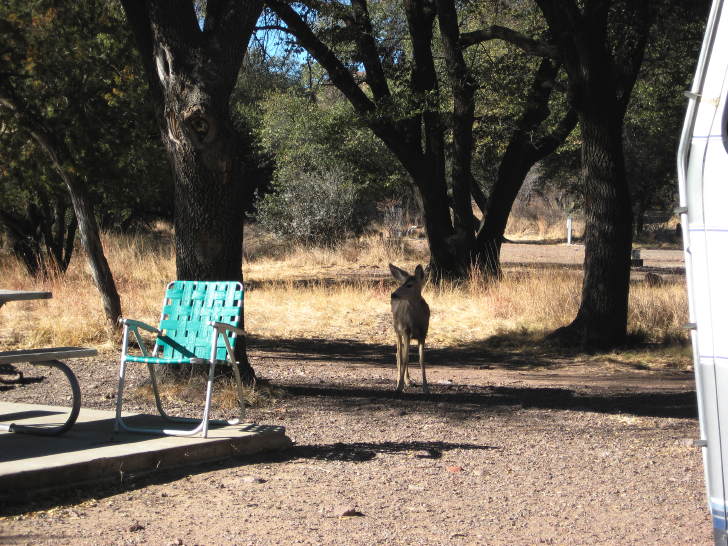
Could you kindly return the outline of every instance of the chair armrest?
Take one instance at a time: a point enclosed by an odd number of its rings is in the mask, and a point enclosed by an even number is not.
[[[245,331],[237,327],[225,323],[212,321],[208,323],[211,325],[211,326],[219,331],[230,331],[241,335],[245,335]]]
[[[162,335],[162,332],[158,329],[143,322],[137,320],[120,317],[118,322],[123,325],[128,326],[132,328],[141,328],[147,331],[154,333],[158,335]]]

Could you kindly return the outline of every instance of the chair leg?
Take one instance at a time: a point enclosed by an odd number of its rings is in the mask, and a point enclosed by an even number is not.
[[[237,361],[231,364],[235,378],[238,394],[240,408],[240,412],[239,416],[238,423],[244,422],[245,416],[245,404],[244,395],[240,373]],[[230,423],[233,424],[238,424],[236,423]]]
[[[125,379],[126,363],[125,357],[128,347],[128,328],[125,324],[123,331],[122,345],[120,362],[119,377],[119,381],[117,390],[116,405],[116,412],[114,426],[114,432],[118,432],[122,428],[126,428],[121,418],[124,384]]]
[[[156,407],[159,413],[162,418],[168,421],[175,421],[175,418],[168,416],[164,410],[162,404],[157,382],[156,373],[154,370],[153,364],[149,363],[147,365],[151,377],[152,389],[154,394]]]
[[[203,425],[202,429],[203,437],[207,437],[209,425],[209,414],[210,408],[213,383],[214,377],[215,361],[213,361],[210,366],[207,384],[206,393],[205,405],[203,413],[202,424]]]

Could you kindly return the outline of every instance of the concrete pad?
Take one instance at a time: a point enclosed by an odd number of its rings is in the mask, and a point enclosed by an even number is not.
[[[285,449],[292,444],[283,427],[252,424],[233,425],[210,428],[207,439],[196,437],[190,438],[124,433],[113,433],[113,412],[88,409],[82,409],[75,425],[62,436],[47,437],[7,432],[0,433],[0,498],[12,498],[30,490],[66,488],[70,486],[109,481],[119,481],[129,474],[134,475],[273,450]],[[0,402],[0,422],[23,424],[55,424],[64,422],[69,409],[59,407],[5,402]],[[128,415],[128,424],[135,426],[161,426],[161,420],[158,416],[144,415]]]

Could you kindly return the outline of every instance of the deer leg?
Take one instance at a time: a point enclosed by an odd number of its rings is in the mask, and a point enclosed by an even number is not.
[[[400,339],[401,347],[401,366],[399,370],[398,390],[402,389],[404,385],[405,374],[407,374],[407,370],[409,357],[409,344],[410,340],[408,334],[402,334]]]
[[[424,359],[424,340],[418,341],[419,362],[420,366],[422,375],[422,385],[424,393],[429,393],[429,389],[426,378]]]
[[[400,334],[396,332],[396,354],[397,372],[397,376],[398,380],[396,390],[397,392],[401,392],[404,386],[401,379],[402,359],[402,340]]]
[[[409,358],[408,356],[405,359],[405,385],[408,387],[412,385],[413,385],[413,383],[410,377],[408,366],[408,362]],[[409,355],[409,339],[407,339],[407,343],[404,347],[405,355]]]

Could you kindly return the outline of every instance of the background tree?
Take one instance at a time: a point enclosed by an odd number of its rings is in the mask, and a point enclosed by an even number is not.
[[[0,132],[0,193],[4,196],[0,208],[0,223],[9,239],[12,251],[22,262],[30,275],[39,276],[65,272],[72,257],[77,225],[67,192],[51,167],[46,165],[47,161],[33,143],[25,138],[25,133],[17,128],[8,119]]]
[[[526,36],[530,34],[541,36],[545,33],[545,24],[536,6],[528,1],[513,6],[484,2],[476,5],[472,13],[460,15],[478,29],[461,34],[460,41],[469,58],[469,69],[479,86],[475,96],[474,152],[471,173],[475,173],[472,194],[484,214],[475,238],[488,274],[500,276],[500,251],[511,210],[527,175],[537,163],[555,152],[565,141],[576,125],[576,113],[566,104],[564,75],[560,63],[545,56],[538,60],[528,54],[548,54],[549,45],[531,41]],[[478,186],[483,186],[483,197],[479,197]]]
[[[453,1],[410,0],[403,3],[403,13],[392,15],[390,3],[358,0],[349,4],[335,3],[300,2],[306,9],[294,9],[289,2],[275,0],[268,3],[295,38],[327,71],[331,82],[345,95],[363,121],[387,146],[411,177],[420,194],[431,257],[430,266],[434,276],[459,277],[466,275],[472,265],[493,262],[484,249],[487,237],[477,240],[471,205],[471,194],[475,192],[476,200],[485,208],[485,200],[472,182],[471,167],[473,136],[475,83],[466,61],[465,48],[488,39],[510,39],[519,47],[531,48],[535,42],[497,29],[470,41],[461,37],[457,10]],[[436,59],[442,48],[449,85],[443,83]],[[447,127],[452,127],[451,174],[447,173]],[[445,116],[443,106],[449,101],[446,89],[450,90],[452,101],[451,111]],[[389,40],[391,28],[400,30],[399,39]],[[406,24],[391,25],[398,18]],[[438,28],[443,42],[435,38]],[[403,27],[407,29],[406,35],[400,34]],[[381,22],[376,16],[382,13]]]
[[[256,218],[267,230],[292,240],[330,245],[350,235],[360,233],[375,217],[377,203],[399,194],[408,177],[385,146],[360,120],[348,102],[333,87],[307,88],[294,87],[284,92],[271,94],[263,103],[264,115],[261,134],[262,146],[267,153],[275,157],[273,192],[265,196],[257,205]]]
[[[4,3],[0,15],[0,116],[4,131],[21,130],[32,138],[69,192],[83,246],[96,284],[100,292],[106,316],[113,325],[121,312],[120,302],[113,278],[103,251],[88,185],[83,145],[90,142],[78,133],[84,129],[84,99],[94,100],[99,89],[95,84],[88,85],[88,52],[103,33],[103,26],[112,23],[103,3],[93,3],[81,9],[48,1],[31,6]],[[56,240],[63,250],[58,256],[61,267],[66,261],[66,253],[70,253],[67,226],[62,201],[56,200],[56,206],[29,207],[29,216],[44,214],[47,222],[52,215],[59,221],[55,234],[49,234],[47,241]],[[5,208],[4,225],[15,224],[14,232],[18,232],[18,218],[11,219],[12,212]]]
[[[706,1],[669,0],[662,3],[650,34],[641,68],[625,118],[624,136],[626,173],[633,204],[634,232],[636,237],[642,237],[646,214],[650,211],[657,211],[670,216],[677,201],[677,186],[675,168],[675,154],[684,117],[685,103],[683,92],[689,88],[698,56],[710,3]]]

